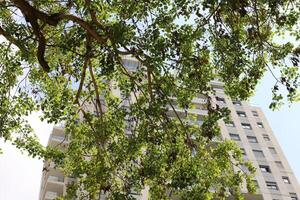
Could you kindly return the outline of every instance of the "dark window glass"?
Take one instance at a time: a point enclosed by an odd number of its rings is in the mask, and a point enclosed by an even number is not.
[[[282,178],[284,183],[286,184],[290,184],[290,181],[288,177],[287,176],[283,176]]]
[[[263,137],[265,141],[270,141],[270,139],[268,135],[264,134]]]
[[[258,143],[258,141],[256,137],[254,136],[247,136],[248,141],[251,143]]]
[[[216,100],[219,102],[226,103],[225,100],[226,99],[222,97],[218,97],[217,95]]]
[[[233,105],[237,105],[240,106],[242,105],[240,101],[236,100],[232,101]]]
[[[253,116],[257,116],[256,117],[258,116],[258,112],[256,111],[252,111]]]
[[[279,190],[276,182],[268,182],[267,180],[266,184],[268,189],[273,190]]]
[[[239,135],[237,134],[229,133],[231,134],[229,134],[231,139],[236,141],[240,141],[241,140]]]
[[[237,111],[237,115],[240,117],[246,117],[246,113],[242,111]]]
[[[252,128],[250,124],[246,123],[241,123],[242,128],[245,129],[251,130]]]
[[[260,170],[263,172],[271,173],[270,167],[266,165],[259,165]]]
[[[264,128],[263,123],[261,122],[257,122],[257,126],[260,128]]]
[[[292,200],[298,200],[297,194],[295,193],[290,193],[290,196]]]

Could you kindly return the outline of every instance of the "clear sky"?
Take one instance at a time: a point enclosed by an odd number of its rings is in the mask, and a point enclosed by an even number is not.
[[[42,161],[35,159],[29,158],[21,153],[9,144],[4,144],[0,140],[0,146],[3,147],[4,154],[0,156],[0,200],[38,200],[39,194],[42,169]],[[270,89],[274,83],[274,80],[268,73],[258,87],[256,95],[251,100],[252,103],[261,107],[265,114],[292,168],[297,177],[300,181],[300,159],[298,154],[300,153],[300,133],[299,129],[300,115],[300,108],[299,110],[300,103],[293,104],[292,107],[284,106],[278,111],[272,111],[268,109],[268,105],[271,99],[271,91]],[[41,141],[45,146],[52,128],[52,125],[40,122],[37,113],[28,118]]]

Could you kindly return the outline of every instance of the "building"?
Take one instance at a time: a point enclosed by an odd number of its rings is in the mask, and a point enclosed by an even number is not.
[[[257,193],[262,195],[263,199],[268,200],[298,200],[300,197],[300,187],[295,176],[278,143],[265,116],[260,108],[255,106],[251,106],[248,102],[234,101],[230,100],[224,93],[222,89],[219,89],[216,94],[216,103],[222,106],[227,106],[231,111],[232,122],[226,124],[222,121],[220,123],[222,135],[224,138],[236,141],[244,153],[244,157],[252,162],[257,169],[255,181],[258,187]]]
[[[233,101],[224,94],[223,85],[221,82],[215,81],[211,83],[215,87],[216,94],[213,99],[213,103],[228,107],[231,111],[232,122],[226,124],[222,121],[219,122],[223,139],[230,139],[236,141],[244,153],[245,159],[250,160],[257,169],[255,181],[258,187],[257,194],[248,194],[247,191],[243,191],[246,199],[253,200],[298,200],[300,197],[300,188],[296,178],[293,173],[263,113],[260,108],[250,105],[246,102],[237,101]],[[48,200],[55,199],[55,197],[64,195],[66,192],[66,185],[70,182],[74,181],[74,178],[66,177],[58,170],[54,168],[54,163],[45,162],[44,166],[43,175],[41,183],[40,200]],[[68,138],[64,137],[63,127],[59,126],[54,128],[49,140],[48,145],[55,146],[62,148],[68,144]],[[201,116],[208,114],[200,104],[205,104],[206,100],[201,97],[197,97],[192,101],[197,105],[194,109],[187,111]],[[147,195],[144,191],[141,196],[137,196],[137,199],[147,199]],[[174,106],[177,112],[184,114],[184,110]],[[104,200],[104,197],[99,198]]]

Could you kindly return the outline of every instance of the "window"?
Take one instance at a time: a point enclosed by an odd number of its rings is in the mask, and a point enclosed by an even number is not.
[[[237,111],[237,115],[240,117],[246,117],[246,113],[242,111]]]
[[[242,105],[240,101],[236,100],[232,101],[233,105],[237,105],[240,106]]]
[[[282,178],[284,183],[286,184],[290,184],[290,181],[288,177],[287,176],[283,176]]]
[[[246,155],[246,152],[244,148],[240,148],[240,149],[242,153],[242,155]]]
[[[276,166],[281,169],[284,169],[284,167],[281,161],[275,161]]]
[[[277,153],[274,147],[269,147],[270,152],[273,154],[277,154]]]
[[[253,116],[259,117],[258,116],[258,112],[256,111],[252,111]]]
[[[290,193],[291,200],[298,200],[297,194],[295,193]]]
[[[268,135],[264,134],[263,133],[263,137],[265,141],[270,141],[270,139]]]
[[[231,127],[235,127],[234,123],[231,121],[229,122],[228,123],[227,121],[226,126]]]
[[[231,133],[229,134],[231,139],[236,141],[240,141],[241,140],[238,134],[235,134]]]
[[[258,143],[258,141],[256,137],[254,136],[247,136],[249,143]]]
[[[271,182],[267,181],[266,184],[268,189],[273,190],[279,190],[276,182]]]
[[[264,128],[263,123],[261,122],[257,122],[258,127],[260,128]]]
[[[260,170],[263,172],[271,173],[270,167],[266,165],[259,165]]]
[[[252,129],[250,124],[246,123],[241,123],[242,128],[245,129],[251,130]]]
[[[217,96],[216,99],[218,102],[226,103],[224,98],[220,97]]]
[[[263,151],[259,150],[253,150],[253,152],[255,156],[255,157],[260,158],[261,158],[265,157]]]

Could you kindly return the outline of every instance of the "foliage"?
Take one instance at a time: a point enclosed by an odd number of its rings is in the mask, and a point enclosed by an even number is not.
[[[68,174],[72,174],[80,179],[69,188],[67,199],[75,195],[94,200],[100,191],[104,191],[110,199],[133,199],[132,190],[139,192],[146,186],[150,188],[150,199],[168,199],[172,196],[177,196],[183,199],[210,199],[214,197],[223,198],[231,193],[240,198],[240,186],[246,178],[251,192],[251,174],[253,170],[250,165],[250,174],[235,171],[233,165],[240,166],[245,164],[240,151],[235,145],[227,141],[215,141],[220,132],[217,122],[229,115],[228,110],[210,103],[210,99],[214,92],[210,82],[217,78],[224,83],[226,93],[233,98],[246,99],[253,93],[256,85],[266,70],[277,70],[281,72],[273,89],[273,100],[270,107],[276,109],[284,99],[277,88],[280,84],[287,89],[289,102],[298,100],[299,96],[297,92],[299,75],[298,70],[300,51],[298,47],[290,43],[280,44],[275,42],[274,37],[288,33],[299,41],[299,2],[295,0],[162,0],[141,1],[119,0],[94,1],[88,0],[60,1],[48,0],[31,1],[21,0],[0,1],[0,34],[6,39],[1,41],[0,56],[0,135],[4,140],[12,141],[18,148],[27,150],[30,155],[54,160]],[[64,152],[53,149],[46,149],[39,144],[23,117],[36,110],[43,110],[43,120],[55,123],[65,122],[66,126],[66,134],[72,139],[68,147]],[[186,123],[190,120],[196,120],[196,116],[189,114],[182,118],[176,111],[176,106],[185,110],[193,107],[191,100],[199,95],[209,100],[205,107],[209,112],[202,126]],[[139,62],[135,70],[130,70],[124,61],[133,58]],[[129,129],[131,135],[126,134]]]

